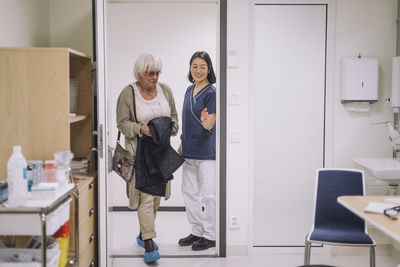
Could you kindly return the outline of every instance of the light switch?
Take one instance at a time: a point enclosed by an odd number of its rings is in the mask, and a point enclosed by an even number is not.
[[[229,94],[229,99],[228,97],[229,103],[229,105],[240,105],[240,98],[239,94],[235,93],[231,93],[233,94]]]
[[[238,58],[239,54],[239,51],[237,50],[227,50],[227,67],[232,68],[238,68],[239,64]]]
[[[229,142],[232,143],[240,143],[240,133],[238,132],[232,131],[234,132],[230,132],[229,135]]]

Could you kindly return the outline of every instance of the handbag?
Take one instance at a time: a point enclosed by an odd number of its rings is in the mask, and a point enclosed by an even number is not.
[[[117,142],[113,157],[112,158],[112,170],[118,174],[119,176],[123,178],[125,182],[129,183],[132,179],[134,172],[134,164],[135,160],[134,158],[129,151],[123,148],[120,144],[120,139],[121,133],[119,130],[118,133]],[[135,100],[135,96],[133,87],[132,86],[133,100],[133,104],[135,112],[135,120],[137,121],[136,117]]]
[[[134,169],[134,159],[131,155],[129,151],[125,150],[120,144],[119,142],[120,136],[120,132],[118,132],[118,138],[116,146],[112,160],[112,170],[114,171],[128,183],[132,180]]]

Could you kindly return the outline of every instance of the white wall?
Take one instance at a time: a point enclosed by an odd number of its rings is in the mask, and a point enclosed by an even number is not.
[[[48,46],[49,40],[49,0],[0,0],[0,46],[7,47],[39,46]]]
[[[61,0],[0,0],[0,46],[7,47],[47,47],[51,46],[66,47],[72,48],[93,57],[92,18],[92,5],[91,0],[71,0],[67,1]]]
[[[341,0],[337,2],[336,21],[336,41],[335,74],[334,89],[335,93],[333,145],[331,152],[332,166],[339,167],[352,167],[352,158],[359,157],[390,157],[392,152],[386,133],[386,127],[382,125],[372,125],[373,122],[379,122],[393,119],[393,113],[389,102],[384,100],[390,98],[391,92],[391,61],[396,52],[396,25],[395,21],[397,10],[396,0],[381,1],[377,0]],[[366,56],[376,56],[379,62],[379,102],[370,105],[370,112],[364,113],[357,113],[346,111],[340,102],[340,59],[344,56],[354,56],[360,53]]]
[[[50,28],[50,46],[59,47],[68,47],[74,49],[87,55],[93,58],[93,48],[92,25],[92,0],[49,0],[50,5],[49,12],[50,16],[49,20]]]
[[[246,246],[248,237],[248,226],[250,213],[249,200],[249,168],[248,155],[249,139],[248,122],[249,110],[248,103],[249,97],[248,93],[249,89],[249,21],[249,2],[241,0],[228,0],[227,29],[227,50],[238,50],[238,68],[228,68],[227,73],[227,95],[234,94],[238,94],[240,99],[240,105],[227,105],[227,133],[236,131],[240,133],[240,143],[227,143],[227,174],[226,181],[227,201],[227,236],[228,254],[231,252],[229,246]],[[229,222],[230,216],[237,216],[239,219],[240,229],[229,229]]]
[[[333,87],[333,92],[328,93],[328,101],[334,104],[329,106],[327,122],[327,136],[326,167],[353,167],[352,159],[356,157],[391,157],[391,148],[387,140],[385,126],[372,125],[373,122],[380,121],[393,120],[393,114],[389,103],[383,100],[390,97],[391,77],[391,59],[395,54],[395,39],[397,0],[337,0],[331,2],[336,4],[334,34],[336,38],[333,42],[334,60],[332,68],[333,82],[327,86]],[[250,71],[249,52],[249,32],[250,26],[249,11],[250,1],[236,0],[228,0],[228,50],[239,50],[238,68],[228,68],[227,75],[228,82],[227,89],[228,96],[234,92],[240,95],[240,105],[228,105],[228,133],[237,130],[240,134],[240,143],[228,143],[227,174],[227,235],[228,253],[236,253],[235,246],[246,247],[251,238],[252,179],[247,158],[251,159],[252,155],[249,155],[249,126],[248,121],[251,117],[249,102],[249,75]],[[371,106],[371,111],[364,113],[353,113],[344,109],[340,101],[340,60],[342,56],[354,56],[358,54],[376,56],[380,62],[379,80],[379,101]],[[240,229],[229,229],[229,219],[232,214],[239,217]]]

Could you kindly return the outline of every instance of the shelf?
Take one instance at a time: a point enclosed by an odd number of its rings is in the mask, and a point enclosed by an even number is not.
[[[51,235],[59,229],[70,217],[70,209],[71,195],[75,189],[75,184],[69,183],[63,191],[58,192],[56,198],[49,200],[33,200],[29,199],[23,206],[13,207],[6,206],[6,202],[0,206],[0,222],[1,226],[0,231],[0,235],[41,235],[43,230],[41,226],[42,224],[42,214],[46,215],[45,223],[47,224],[46,229],[46,235]],[[26,224],[27,220],[30,223]],[[24,228],[19,226],[24,225]]]
[[[94,172],[91,172],[86,174],[82,174],[74,173],[72,174],[74,178],[78,180],[82,180],[96,177],[98,175]]]
[[[69,53],[70,57],[73,58],[86,58],[90,59],[90,57],[89,57],[83,53],[70,48],[62,47],[1,47],[0,50],[10,51],[17,52],[40,52],[47,53],[52,52]]]
[[[87,117],[86,115],[77,115],[74,117],[69,119],[70,123],[70,124],[81,121],[85,120]]]

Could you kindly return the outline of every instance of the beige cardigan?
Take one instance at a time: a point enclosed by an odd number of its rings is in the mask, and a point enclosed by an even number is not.
[[[129,151],[135,157],[137,145],[137,136],[143,136],[140,132],[141,124],[136,121],[134,114],[132,87],[128,84],[122,91],[119,96],[117,103],[117,108],[116,112],[117,118],[117,127],[125,137],[125,149]],[[168,85],[161,83],[159,83],[170,107],[171,111],[171,119],[175,124],[176,132],[175,130],[172,135],[176,135],[179,129],[178,120],[174,99],[172,92]],[[135,187],[135,176],[127,186],[127,193],[129,197],[129,208],[133,209],[137,209],[139,201],[139,192]],[[170,197],[171,191],[170,180],[167,185],[165,199],[166,200]]]

